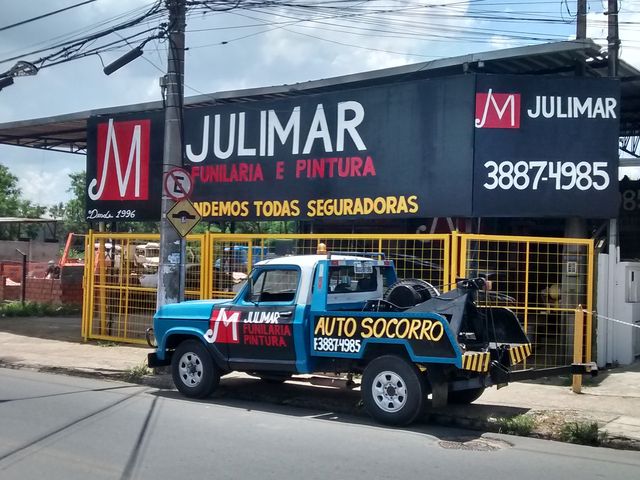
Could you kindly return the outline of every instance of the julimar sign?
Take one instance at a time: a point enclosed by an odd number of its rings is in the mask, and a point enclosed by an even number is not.
[[[184,114],[184,164],[195,182],[191,199],[203,218],[282,220],[499,216],[571,216],[602,217],[615,216],[617,205],[617,143],[619,119],[619,84],[607,79],[479,75],[470,74],[352,89],[255,102],[188,108]],[[149,188],[143,185],[146,171],[143,160],[146,154],[143,139],[148,138],[149,165],[161,158],[162,136],[156,120],[143,114],[135,120],[150,118],[149,124],[131,125],[103,117],[90,121],[88,161],[88,209],[136,210],[136,216],[158,206],[161,192],[149,173]],[[145,195],[155,204],[143,208]]]

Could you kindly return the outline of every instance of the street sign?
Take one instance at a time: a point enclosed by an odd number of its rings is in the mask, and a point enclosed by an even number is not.
[[[164,176],[164,191],[168,196],[177,201],[189,198],[193,189],[193,182],[189,173],[185,170],[181,168],[173,168]]]
[[[189,200],[181,200],[174,205],[167,213],[167,218],[181,237],[186,237],[191,231],[200,221],[202,217],[197,211]]]

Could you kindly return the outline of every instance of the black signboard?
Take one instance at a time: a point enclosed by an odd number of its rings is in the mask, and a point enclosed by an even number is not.
[[[139,114],[90,117],[88,121],[87,143],[86,192],[86,219],[92,221],[159,221],[162,190],[162,165],[164,129],[164,118],[162,112],[145,112]]]
[[[625,176],[620,182],[620,197],[618,223],[620,255],[621,260],[636,260],[640,259],[640,180],[632,180]]]
[[[341,89],[280,99],[188,108],[184,113],[184,167],[191,173],[194,187],[191,198],[202,217],[211,220],[262,220],[365,219],[452,217],[560,217],[615,218],[618,206],[618,180],[619,84],[617,80],[568,77],[488,75],[469,74],[350,89]],[[146,114],[89,119],[87,178],[87,218],[91,220],[159,220],[163,126],[161,114]]]
[[[271,101],[189,109],[185,113],[186,163],[194,181],[192,200],[203,217],[215,219],[301,219],[396,218],[442,216],[470,216],[471,210],[473,123],[473,98],[474,78],[459,76],[340,91]]]
[[[618,141],[620,106],[618,82],[610,79],[564,78],[478,75],[476,95],[473,216],[567,217],[611,218],[617,215],[618,177]]]

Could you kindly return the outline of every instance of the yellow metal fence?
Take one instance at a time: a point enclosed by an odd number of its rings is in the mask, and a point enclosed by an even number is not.
[[[524,366],[547,367],[570,364],[573,358],[575,310],[581,305],[587,312],[581,335],[584,347],[583,360],[591,360],[591,313],[593,306],[594,249],[592,240],[534,237],[475,235],[453,235],[459,252],[458,274],[462,277],[488,272],[493,283],[493,291],[479,298],[479,304],[509,307],[516,313],[533,346],[532,356],[528,358]]]
[[[571,363],[574,333],[573,328],[574,310],[581,304],[587,312],[582,333],[584,360],[591,359],[591,318],[593,291],[593,244],[592,240],[458,234],[446,235],[387,235],[265,234],[229,235],[207,233],[187,237],[185,299],[232,298],[257,261],[278,256],[315,253],[320,242],[331,252],[379,254],[394,262],[400,278],[422,278],[445,292],[454,285],[456,278],[489,273],[494,285],[493,291],[479,298],[480,304],[510,307],[518,316],[533,345],[533,353],[526,366],[547,367]],[[143,344],[145,331],[151,325],[156,306],[159,251],[159,236],[152,234],[89,233],[86,240],[85,259],[85,289],[82,333],[85,339],[96,339]]]

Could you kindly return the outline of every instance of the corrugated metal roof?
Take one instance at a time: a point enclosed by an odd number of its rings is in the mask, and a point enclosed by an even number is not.
[[[61,221],[61,220],[41,218],[32,218],[10,217],[0,217],[0,224],[22,224],[45,223],[55,223]]]
[[[579,68],[584,70],[584,75],[592,77],[607,77],[606,53],[601,52],[601,47],[591,40],[586,39],[506,49],[448,58],[408,65],[294,84],[205,94],[185,98],[185,108],[217,104],[238,103],[295,96],[341,89],[361,87],[384,83],[408,81],[418,78],[426,78],[471,72],[503,74],[556,75],[574,75]],[[152,102],[85,111],[69,114],[0,124],[0,143],[4,144],[84,154],[86,149],[86,124],[89,116],[157,110],[163,109],[162,102]],[[621,60],[618,73],[622,81],[622,102],[621,136],[640,135],[640,71]]]

